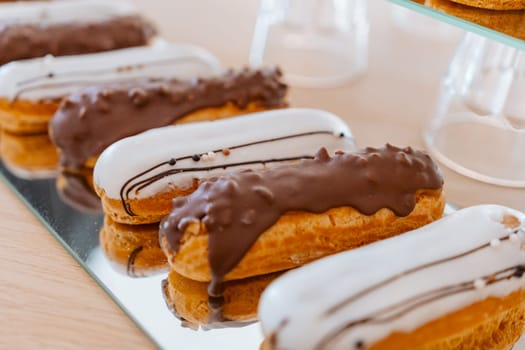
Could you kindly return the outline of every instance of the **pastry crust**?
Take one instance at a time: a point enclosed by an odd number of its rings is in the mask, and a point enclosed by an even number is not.
[[[109,216],[115,221],[120,223],[133,225],[142,224],[146,224],[158,222],[171,211],[173,198],[191,194],[199,186],[199,180],[195,179],[190,187],[184,188],[171,188],[150,198],[132,199],[126,200],[126,204],[132,208],[136,216],[130,216],[125,210],[121,199],[107,197],[103,188],[98,187],[95,183],[95,190],[101,199],[105,214]],[[266,110],[270,110],[270,108],[260,106],[254,102],[241,109],[230,103],[222,107],[201,109],[178,120],[175,124],[218,120],[244,114],[253,113]],[[91,159],[87,165],[93,167],[97,159]]]
[[[165,300],[168,307],[175,315],[192,328],[196,329],[200,326],[204,328],[239,326],[253,322],[257,320],[257,308],[260,297],[265,288],[281,274],[277,273],[242,280],[234,281],[225,284],[224,296],[224,303],[222,309],[223,322],[210,322],[210,308],[208,302],[207,283],[199,282],[185,278],[176,272],[171,270],[166,280],[163,281],[162,287]]]
[[[478,8],[464,5],[459,2],[455,2],[447,0],[426,0],[425,4],[430,7],[460,18],[503,33],[521,39],[525,39],[525,11],[495,11],[488,9]],[[521,3],[525,5],[525,0]],[[525,9],[525,6],[521,8]]]
[[[409,333],[394,333],[370,347],[370,350],[405,349],[445,350],[450,349],[482,349],[503,350],[510,349],[518,340],[525,329],[525,290],[519,290],[501,298],[491,297],[441,317],[424,325]]]
[[[520,10],[525,9],[525,0],[451,0],[454,2],[469,6],[485,9],[498,10]]]
[[[49,122],[58,108],[60,101],[45,101],[35,102],[24,100],[18,100],[11,103],[11,102],[5,99],[0,99],[0,123],[3,129],[13,134],[27,135],[28,134],[47,133]]]
[[[404,333],[396,332],[368,347],[369,350],[447,350],[458,349],[481,350],[489,349],[494,350],[509,350],[519,339],[525,329],[525,290],[518,290],[502,298],[490,297],[438,318],[410,332]],[[268,337],[261,346],[261,350],[279,350],[272,346],[272,340]]]
[[[416,194],[416,206],[407,217],[398,217],[391,210],[384,208],[372,215],[367,216],[350,207],[333,208],[322,214],[316,214],[304,212],[290,212],[285,214],[271,227],[260,236],[236,267],[225,276],[225,280],[235,280],[290,269],[334,253],[358,247],[403,233],[431,222],[442,216],[445,204],[445,196],[443,190],[419,190]],[[208,258],[208,238],[206,226],[200,222],[190,224],[184,233],[177,253],[173,252],[163,236],[160,242],[172,269],[187,278],[204,282],[211,280]]]
[[[117,270],[123,272],[132,277],[141,277],[167,271],[168,267],[167,261],[165,256],[160,248],[158,240],[158,224],[146,225],[124,225],[113,222],[110,217],[105,217],[103,226],[100,232],[100,245],[107,258],[113,263]]]

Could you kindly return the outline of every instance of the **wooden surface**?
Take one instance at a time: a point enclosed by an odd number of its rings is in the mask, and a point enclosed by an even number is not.
[[[51,348],[55,349],[88,348],[116,348],[141,349],[154,348],[149,340],[123,313],[4,185],[0,183],[0,348]],[[461,32],[444,40],[424,38],[397,28],[390,21],[390,5],[380,0],[370,1],[372,25],[370,40],[370,65],[368,74],[362,79],[342,88],[321,90],[292,88],[292,105],[323,108],[342,116],[351,126],[360,146],[370,145],[377,146],[389,142],[399,145],[421,146],[421,131],[428,116],[432,114],[441,78]],[[246,63],[257,6],[257,1],[235,0],[214,1],[200,0],[170,2],[159,0],[135,0],[147,15],[156,21],[165,37],[174,41],[190,42],[207,47],[229,66],[239,66]],[[525,211],[525,191],[491,186],[475,182],[444,169],[448,197],[451,202],[464,206],[479,203],[500,203]]]

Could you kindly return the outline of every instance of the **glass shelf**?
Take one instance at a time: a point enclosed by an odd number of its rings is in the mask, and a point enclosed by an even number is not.
[[[459,4],[446,0],[428,0],[424,1],[408,0],[388,0],[391,2],[436,19],[453,25],[468,31],[479,34],[488,38],[525,51],[525,10],[503,11],[489,10],[479,9]]]

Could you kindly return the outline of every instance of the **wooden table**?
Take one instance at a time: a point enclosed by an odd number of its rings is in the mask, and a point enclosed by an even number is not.
[[[0,348],[51,348],[55,349],[116,347],[144,349],[153,347],[149,340],[124,314],[4,185],[0,183],[0,321],[1,325]],[[291,93],[292,105],[326,109],[341,116],[349,123],[360,146],[379,146],[388,141],[398,145],[422,146],[421,131],[428,116],[432,114],[439,86],[439,82],[461,33],[444,40],[418,37],[416,33],[407,33],[395,27],[390,20],[390,5],[380,0],[371,1],[370,65],[368,74],[362,79],[342,88],[321,90],[293,88]],[[257,1],[235,0],[216,1],[208,0],[181,1],[174,3],[161,0],[135,1],[147,15],[156,21],[165,37],[174,41],[189,42],[204,46],[216,54],[225,64],[236,67],[246,64],[257,7]],[[525,211],[525,190],[496,187],[478,183],[444,169],[448,197],[451,202],[463,206],[479,203],[500,203]]]

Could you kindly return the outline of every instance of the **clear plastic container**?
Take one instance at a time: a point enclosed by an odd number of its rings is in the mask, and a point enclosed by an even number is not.
[[[436,111],[424,134],[425,141],[432,154],[441,162],[455,171],[478,180],[502,186],[517,187],[525,187],[525,53],[512,47],[469,33],[460,44],[451,63],[447,74],[443,81]]]
[[[262,0],[250,52],[250,64],[257,66],[262,65],[280,65],[288,81],[293,85],[308,87],[331,87],[340,85],[366,72],[368,64],[368,39],[369,25],[367,15],[367,0]]]
[[[457,36],[461,30],[449,24],[418,13],[414,11],[398,5],[392,4],[391,7],[391,19],[395,26],[412,35],[433,40],[447,40]]]

